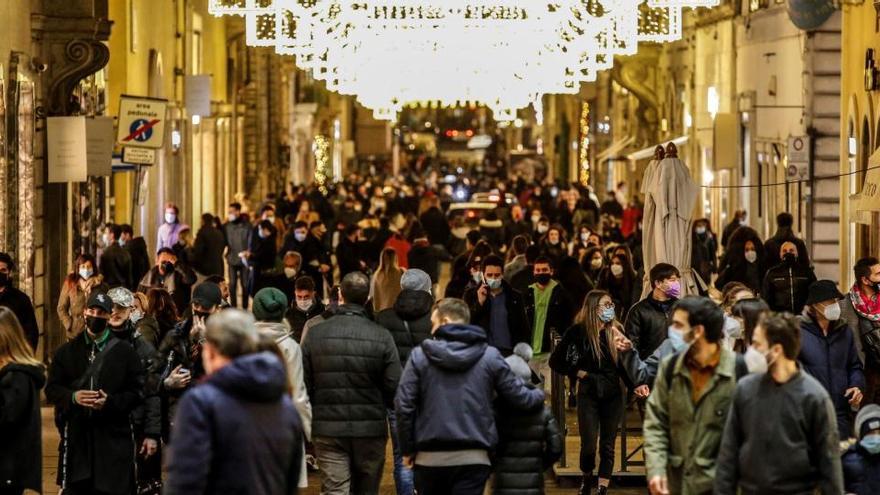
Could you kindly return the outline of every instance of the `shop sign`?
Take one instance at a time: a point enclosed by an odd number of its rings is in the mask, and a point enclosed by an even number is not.
[[[868,159],[868,169],[858,203],[858,209],[869,211],[880,211],[880,150],[878,150]]]
[[[114,128],[114,119],[111,117],[97,117],[86,119],[86,132],[88,163],[87,170],[89,176],[109,176],[112,172],[112,158],[115,141]]]
[[[88,170],[88,162],[86,124],[86,117],[47,117],[48,183],[83,182],[87,180]]]
[[[829,19],[836,9],[833,0],[788,0],[787,10],[790,19],[795,26],[803,30],[813,30],[818,28]]]
[[[117,141],[120,145],[141,147],[157,149],[162,147],[164,143],[166,112],[167,101],[162,99],[142,98],[123,96],[120,101],[119,120],[117,135]]]

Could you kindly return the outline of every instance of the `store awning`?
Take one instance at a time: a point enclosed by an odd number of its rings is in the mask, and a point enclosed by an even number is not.
[[[616,141],[603,151],[598,154],[596,158],[597,162],[601,162],[611,158],[617,157],[618,153],[635,141],[635,138],[631,136],[627,136],[626,138]]]
[[[626,159],[633,161],[651,158],[655,153],[656,145],[631,153],[632,154],[627,155]],[[659,144],[665,147],[670,142],[674,143],[675,145],[679,147],[687,142],[689,138],[687,135],[683,135],[671,140]]]

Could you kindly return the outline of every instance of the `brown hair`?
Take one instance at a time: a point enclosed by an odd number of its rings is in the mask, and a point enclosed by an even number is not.
[[[602,359],[602,352],[600,338],[600,332],[606,325],[599,320],[599,303],[602,298],[606,296],[611,297],[608,292],[601,290],[591,290],[584,299],[584,303],[576,318],[576,323],[583,326],[585,334],[585,338],[597,360]],[[617,350],[614,341],[614,333],[613,329],[621,327],[615,318],[612,323],[605,336],[612,361],[617,364]]]
[[[147,293],[148,307],[147,312],[158,320],[172,321],[176,322],[179,318],[178,310],[170,294],[167,290],[160,288],[152,288]]]
[[[73,270],[65,279],[64,283],[67,287],[68,290],[74,290],[80,278],[79,271],[79,266],[88,262],[92,265],[93,277],[98,275],[98,267],[94,257],[92,255],[83,253],[77,256],[74,263]]]
[[[10,309],[0,306],[0,368],[11,363],[43,367],[42,363],[35,358],[32,350],[26,340],[24,332],[16,316]]]

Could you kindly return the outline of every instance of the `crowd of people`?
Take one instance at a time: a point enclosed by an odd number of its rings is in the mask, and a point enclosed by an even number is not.
[[[481,494],[489,483],[494,493],[543,493],[545,471],[559,459],[565,444],[558,421],[548,408],[552,373],[569,380],[565,390],[553,390],[577,415],[583,493],[608,494],[614,470],[615,440],[628,409],[642,417],[647,484],[651,494],[752,493],[880,493],[880,260],[864,257],[853,268],[855,283],[844,296],[834,281],[816,279],[804,242],[794,233],[792,215],[779,214],[777,234],[763,241],[739,210],[718,240],[707,218],[693,221],[691,267],[643,266],[640,203],[620,183],[601,203],[589,187],[526,184],[524,180],[466,183],[498,203],[483,215],[454,214],[460,184],[445,184],[432,173],[425,177],[388,180],[352,177],[325,190],[293,186],[254,205],[244,200],[229,204],[225,221],[205,213],[194,236],[174,204],[167,204],[153,254],[128,225],[106,225],[97,255],[79,254],[57,300],[58,328],[46,328],[42,341],[51,358],[47,364],[33,357],[40,336],[30,299],[13,286],[15,260],[0,252],[0,438],[0,494],[42,489],[40,389],[53,407],[61,439],[57,484],[71,494],[293,493],[308,484],[307,471],[318,469],[322,494],[378,494],[390,436],[397,494]],[[684,297],[681,278],[687,268],[709,283],[701,294]]]

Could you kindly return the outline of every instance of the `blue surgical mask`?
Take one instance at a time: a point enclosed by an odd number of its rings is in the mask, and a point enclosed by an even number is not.
[[[501,288],[502,284],[502,279],[486,279],[486,283],[489,288],[489,289],[494,290]]]
[[[85,280],[87,280],[92,277],[93,273],[93,270],[87,269],[80,269],[78,273],[81,278]]]
[[[870,434],[865,436],[861,439],[859,443],[861,446],[863,448],[871,454],[876,454],[880,453],[880,434]]]
[[[684,350],[688,345],[685,341],[681,333],[672,326],[668,327],[668,338],[671,342],[673,348],[676,352],[680,352]]]
[[[604,323],[608,323],[614,320],[616,316],[615,309],[612,305],[611,307],[603,307],[599,313],[599,319]]]
[[[306,239],[306,234],[297,232],[295,233],[294,234],[294,238],[295,238],[297,242],[304,242]]]

